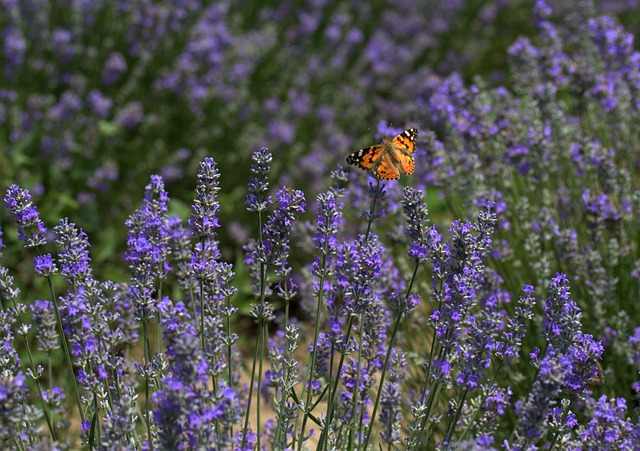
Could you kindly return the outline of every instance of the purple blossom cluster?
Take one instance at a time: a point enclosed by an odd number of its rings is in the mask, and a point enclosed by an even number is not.
[[[222,260],[215,238],[220,227],[218,194],[221,174],[211,157],[201,163],[189,224],[167,216],[170,200],[160,176],[152,176],[141,205],[125,223],[130,237],[124,258],[132,272],[128,284],[95,280],[87,234],[65,218],[54,229],[57,255],[43,254],[47,240],[30,243],[37,253],[35,274],[49,281],[51,300],[28,302],[32,317],[25,325],[27,308],[7,269],[0,268],[0,294],[5,307],[1,324],[7,356],[3,364],[6,385],[2,411],[22,433],[20,440],[55,445],[73,441],[63,408],[75,398],[80,418],[80,441],[83,447],[140,445],[168,449],[214,446],[218,449],[296,448],[309,446],[365,449],[372,442],[405,448],[499,445],[511,450],[556,443],[591,443],[603,435],[597,423],[607,415],[618,422],[607,424],[603,441],[621,446],[637,439],[638,423],[626,417],[625,397],[596,399],[592,384],[601,374],[602,343],[584,331],[583,313],[571,296],[568,276],[558,273],[551,281],[541,320],[535,323],[536,295],[533,286],[525,286],[514,309],[504,279],[490,266],[494,237],[499,231],[495,203],[488,200],[473,221],[455,220],[444,234],[432,220],[422,190],[406,187],[400,208],[385,209],[386,193],[379,182],[369,188],[370,204],[360,223],[368,231],[349,237],[344,208],[345,191],[336,186],[319,196],[314,206],[315,228],[296,227],[307,208],[303,192],[285,186],[276,192],[271,205],[267,179],[270,160],[264,150],[255,154],[256,166],[249,184],[248,206],[262,218],[261,240],[247,247],[246,265],[258,268],[253,314],[258,326],[250,385],[243,384],[235,320],[239,312],[235,302],[234,272],[242,269]],[[16,340],[34,333],[37,340],[33,353],[64,354],[73,383],[70,393],[55,384],[54,370],[20,358]],[[22,231],[20,240],[44,228],[28,191],[15,186],[8,188],[4,202]],[[307,297],[315,300],[317,310],[309,312],[316,331],[308,340],[309,360],[301,359],[296,351],[306,340],[289,306]],[[511,372],[528,361],[532,381],[528,392]],[[286,304],[285,312],[276,312],[268,286],[278,282],[273,292]],[[295,269],[301,255],[293,244],[314,256],[300,272]],[[275,420],[260,421],[264,398],[275,413]],[[384,223],[394,219],[402,233],[383,236]],[[51,282],[60,275],[67,292],[56,295]],[[2,444],[14,444],[18,437],[0,430]],[[265,341],[267,326],[275,323],[276,336]],[[316,442],[310,442],[316,424],[321,430]],[[25,401],[34,391],[39,404]],[[540,327],[539,342],[529,332]],[[263,371],[263,358],[269,359],[269,370]],[[508,433],[509,416],[516,426]]]
[[[471,61],[467,52],[433,55],[465,10],[465,2],[437,5],[428,19],[406,1],[381,9],[374,4],[315,1],[301,10],[295,3],[255,7],[256,21],[281,23],[281,27],[255,27],[232,2],[124,2],[73,3],[73,27],[51,27],[51,13],[30,2],[1,2],[2,58],[9,87],[0,91],[0,118],[12,147],[33,143],[54,168],[68,168],[145,134],[156,135],[158,175],[152,175],[137,208],[129,203],[123,264],[129,271],[128,281],[106,280],[87,233],[65,217],[49,232],[29,191],[14,183],[4,194],[5,211],[16,225],[0,237],[11,246],[0,258],[31,255],[35,278],[0,264],[0,447],[20,449],[351,449],[637,449],[640,442],[640,364],[637,296],[640,291],[638,158],[634,121],[640,112],[640,67],[632,36],[612,17],[599,15],[591,2],[563,16],[541,0],[532,9],[538,37],[519,39],[507,50],[509,85],[491,88],[482,78],[469,86],[462,75],[435,76],[425,62],[440,70]],[[336,116],[355,117],[369,104],[388,121],[415,123],[426,130],[415,154],[416,174],[399,182],[383,182],[336,166],[332,155],[351,141]],[[234,145],[252,149],[266,136],[287,154],[262,148],[252,154],[244,206],[256,225],[224,218],[238,212],[238,195],[223,190],[241,156],[204,157],[198,166],[189,219],[168,215],[180,209],[167,193],[194,148],[233,131]],[[86,201],[136,173],[126,167],[136,156],[125,152],[92,166]],[[123,30],[105,49],[87,37],[108,17],[118,14]],[[219,242],[236,225],[255,237],[243,239],[244,255],[226,256]],[[509,8],[508,2],[489,2],[476,15],[489,23]],[[15,86],[28,70],[36,85],[23,100]],[[58,94],[39,94],[37,80],[46,77]],[[186,142],[168,137],[189,120]],[[275,167],[294,167],[272,187]],[[380,120],[380,135],[403,131]],[[171,116],[158,107],[168,100],[177,106]],[[303,123],[320,123],[306,136]],[[301,64],[284,71],[290,59]],[[296,148],[309,149],[299,160]],[[176,157],[167,142],[181,149]]]

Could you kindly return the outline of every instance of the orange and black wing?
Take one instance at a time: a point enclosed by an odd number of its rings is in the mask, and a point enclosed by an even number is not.
[[[372,170],[384,152],[384,148],[381,144],[376,145],[364,148],[352,153],[345,158],[347,163],[368,171]]]
[[[381,156],[376,165],[373,172],[376,177],[383,180],[396,180],[400,178],[400,172],[396,164],[389,153],[387,152]]]
[[[418,137],[418,130],[415,128],[411,128],[396,136],[391,142],[394,153],[394,159],[397,163],[397,165],[404,175],[409,175],[413,173],[415,166],[413,155],[415,151],[416,142]]]

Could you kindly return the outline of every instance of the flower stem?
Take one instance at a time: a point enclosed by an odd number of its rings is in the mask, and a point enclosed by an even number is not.
[[[51,277],[46,277],[51,294],[55,311],[58,329],[60,335],[63,348],[73,384],[74,388],[74,393],[79,412],[81,422],[85,422],[85,419],[76,378],[68,343],[65,335],[59,308],[58,301],[53,288]]]
[[[367,431],[363,449],[367,449],[373,428],[376,414],[380,399],[389,362],[392,349],[395,342],[395,338],[402,318],[402,314],[399,314],[397,317],[393,327],[382,369],[376,397],[371,417],[371,423]],[[416,277],[419,266],[419,261],[416,261],[411,279],[405,296],[409,296]]]
[[[320,315],[320,310],[323,303],[324,291],[324,285],[326,261],[326,255],[323,255],[321,263],[321,269],[319,281],[318,300],[317,300],[315,320],[313,346],[313,351],[307,372],[308,376],[307,384],[303,388],[303,390],[307,390],[304,408],[305,410],[300,431],[298,447],[298,450],[301,450],[307,421],[312,397],[312,391],[311,386],[315,369],[317,349],[317,345],[319,333]]]

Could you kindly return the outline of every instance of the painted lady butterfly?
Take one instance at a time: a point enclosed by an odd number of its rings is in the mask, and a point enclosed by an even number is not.
[[[347,163],[358,167],[367,171],[371,171],[373,175],[379,179],[386,180],[396,180],[400,178],[400,171],[405,175],[409,175],[413,173],[415,165],[413,156],[418,135],[418,130],[414,127],[398,135],[390,141],[385,138],[382,143],[361,149],[347,156],[346,161]]]

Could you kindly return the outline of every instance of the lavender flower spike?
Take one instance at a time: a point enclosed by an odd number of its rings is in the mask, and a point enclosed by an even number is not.
[[[6,192],[4,199],[5,205],[9,210],[13,216],[18,226],[19,239],[25,242],[25,248],[35,247],[46,244],[46,235],[47,229],[42,221],[40,220],[38,211],[31,201],[31,196],[28,190],[20,188],[19,186],[14,184]]]
[[[217,217],[219,208],[219,203],[217,199],[218,193],[220,189],[218,180],[220,175],[213,158],[208,157],[201,162],[197,178],[196,190],[197,194],[192,207],[193,212],[189,220],[189,224],[194,230],[199,237],[213,241],[215,237],[216,230],[220,225]]]
[[[253,174],[250,178],[248,189],[249,193],[245,202],[248,211],[260,212],[266,210],[271,201],[271,197],[266,195],[269,188],[268,175],[270,171],[270,166],[272,159],[272,155],[266,147],[262,147],[259,151],[255,152],[252,156],[253,162],[249,171]]]

